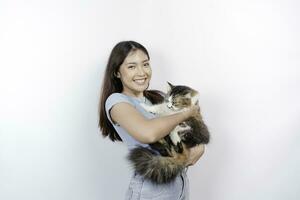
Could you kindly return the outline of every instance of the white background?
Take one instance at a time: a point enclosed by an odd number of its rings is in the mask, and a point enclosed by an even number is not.
[[[149,50],[153,72],[151,88],[164,90],[166,81],[192,86],[200,92],[200,103],[203,116],[212,134],[212,140],[200,161],[189,169],[191,200],[280,200],[284,199],[295,200],[300,198],[300,123],[300,52],[299,1],[293,0],[205,0],[201,1],[157,0],[112,0],[108,1],[90,0],[56,0],[42,1],[0,0],[0,191],[0,200],[76,200],[123,199],[130,177],[130,168],[125,158],[127,151],[123,143],[113,143],[102,137],[97,126],[98,120],[97,109],[103,72],[112,47],[121,40],[134,40],[143,44]]]

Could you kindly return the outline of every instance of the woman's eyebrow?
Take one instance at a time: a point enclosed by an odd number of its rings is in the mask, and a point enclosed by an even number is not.
[[[133,64],[138,64],[135,62],[130,62],[125,64],[128,64],[126,65]],[[149,61],[149,59],[145,59],[147,60],[142,61],[142,63]]]
[[[125,64],[128,64],[126,65],[132,64],[136,64],[136,62],[130,62]]]

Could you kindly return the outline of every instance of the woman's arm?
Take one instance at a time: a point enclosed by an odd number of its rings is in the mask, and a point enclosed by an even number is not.
[[[164,116],[151,119],[147,119],[141,114],[131,105],[128,103],[123,102],[114,105],[110,111],[111,119],[122,127],[133,137],[137,140],[143,143],[152,143],[157,141],[170,133],[178,124],[192,116],[196,115],[200,109],[198,105],[193,106],[185,111],[167,116]]]
[[[193,165],[201,158],[205,151],[205,145],[203,144],[199,144],[201,145],[198,145],[192,148],[188,149],[187,149],[189,153],[188,161],[187,162],[186,166],[190,166]]]

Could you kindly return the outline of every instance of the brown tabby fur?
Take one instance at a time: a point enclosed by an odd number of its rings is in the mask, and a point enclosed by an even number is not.
[[[199,112],[197,115],[179,124],[169,135],[150,145],[151,148],[137,147],[131,150],[128,156],[129,161],[133,164],[135,171],[146,179],[158,184],[168,183],[174,180],[182,171],[186,167],[188,155],[187,149],[200,144],[205,144],[209,143],[210,135],[206,125],[205,125]],[[147,110],[156,114],[159,116],[166,115],[178,112],[189,107],[194,103],[198,93],[196,90],[186,86],[174,86],[168,82],[170,88],[165,97],[165,102],[151,106],[142,106]],[[174,136],[178,135],[181,140],[177,142]]]

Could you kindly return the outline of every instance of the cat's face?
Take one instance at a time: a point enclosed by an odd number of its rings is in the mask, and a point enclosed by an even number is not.
[[[180,110],[184,108],[190,107],[192,105],[196,104],[196,103],[198,100],[198,92],[195,90],[189,87],[185,86],[175,86],[169,83],[168,82],[169,90],[168,88],[167,98],[168,104],[167,102],[168,108],[169,108],[173,110]]]

